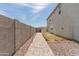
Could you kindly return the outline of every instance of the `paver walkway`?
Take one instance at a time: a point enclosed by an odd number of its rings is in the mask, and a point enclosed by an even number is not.
[[[33,40],[33,41],[28,49],[27,53],[24,55],[29,56],[53,56],[54,55],[52,51],[43,37],[41,33],[36,33],[36,35],[34,39]]]

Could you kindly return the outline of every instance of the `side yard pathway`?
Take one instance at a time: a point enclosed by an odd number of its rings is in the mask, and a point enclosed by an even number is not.
[[[28,49],[27,53],[24,55],[29,56],[53,56],[54,55],[52,51],[46,41],[43,37],[41,33],[36,33],[36,35],[33,40],[33,41]]]

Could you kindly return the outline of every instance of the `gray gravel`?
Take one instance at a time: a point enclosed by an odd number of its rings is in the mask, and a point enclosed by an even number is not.
[[[26,41],[26,43],[17,51],[16,52],[14,55],[15,56],[24,56],[26,53],[29,47],[32,42],[35,35],[32,36],[34,37],[32,37]]]
[[[79,44],[73,41],[65,41],[67,42],[63,41],[59,41],[61,42],[48,42],[48,43],[54,54],[54,55],[59,56],[79,56]]]

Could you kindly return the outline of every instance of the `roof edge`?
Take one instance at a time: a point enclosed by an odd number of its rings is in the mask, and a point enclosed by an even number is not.
[[[51,12],[47,19],[48,21],[49,18],[55,11],[62,3],[58,3],[54,10]]]

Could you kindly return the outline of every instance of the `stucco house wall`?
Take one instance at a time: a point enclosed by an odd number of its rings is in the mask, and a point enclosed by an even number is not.
[[[56,7],[55,11],[54,9],[54,13],[53,11],[50,16],[49,15],[47,22],[48,20],[47,24],[48,22],[48,25],[47,29],[48,27],[48,32],[53,33],[57,35],[63,36],[68,38],[78,40],[79,41],[78,37],[79,39],[79,29],[78,31],[79,27],[79,15],[78,17],[79,13],[79,4],[71,3],[63,3]],[[61,12],[59,15],[59,11],[61,10]],[[53,29],[50,28],[53,27]]]

